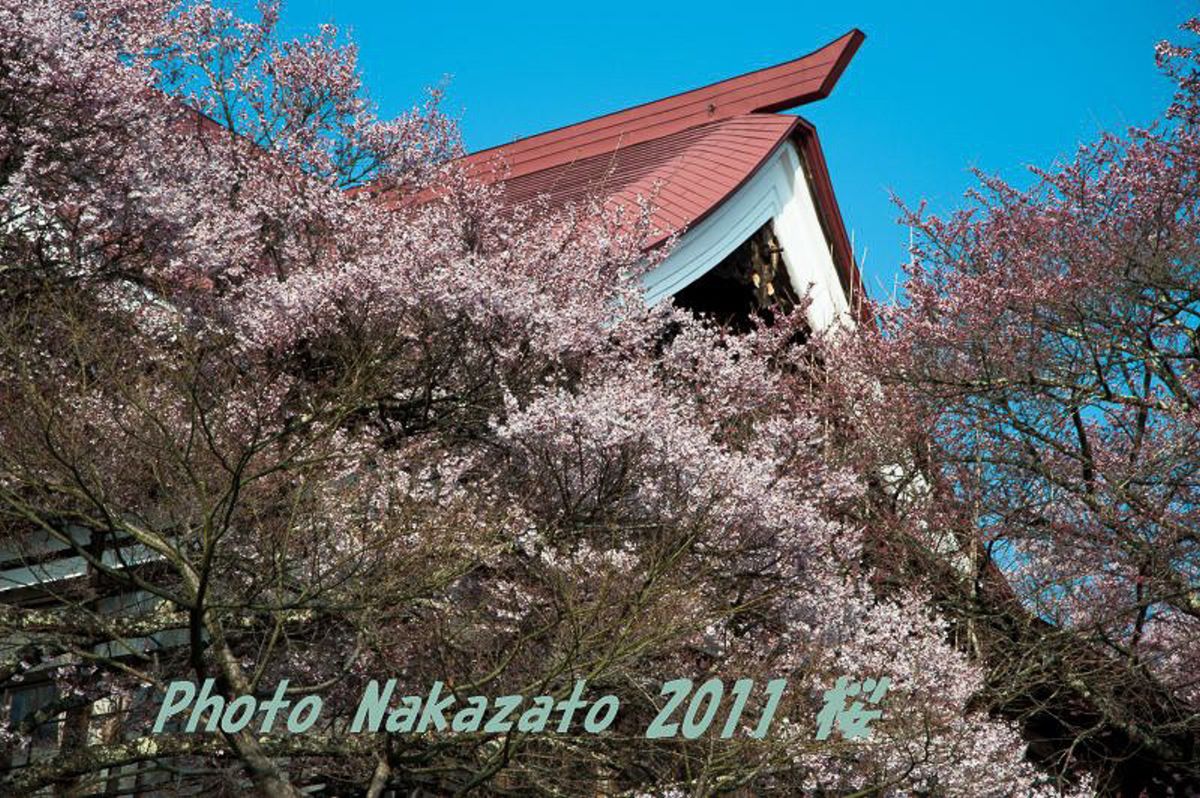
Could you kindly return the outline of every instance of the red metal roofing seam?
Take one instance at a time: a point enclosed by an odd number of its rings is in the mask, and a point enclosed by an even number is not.
[[[739,159],[731,154],[728,149],[721,149],[717,148],[709,149],[697,146],[692,148],[692,155],[703,155],[703,161],[711,165],[715,168],[726,169],[734,173],[739,172],[744,163],[744,158]],[[753,156],[754,150],[741,151],[744,156]]]

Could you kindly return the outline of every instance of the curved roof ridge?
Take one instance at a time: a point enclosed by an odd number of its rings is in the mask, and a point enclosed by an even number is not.
[[[793,60],[747,73],[701,87],[475,152],[460,161],[484,174],[497,160],[504,163],[501,179],[508,180],[522,175],[673,134],[692,127],[757,112],[770,113],[791,108],[827,97],[865,37],[860,30],[854,29],[811,53]]]

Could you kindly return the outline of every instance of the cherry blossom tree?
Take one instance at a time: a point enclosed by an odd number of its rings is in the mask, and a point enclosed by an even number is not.
[[[3,793],[210,792],[401,794],[809,794],[1054,795],[1063,784],[1028,764],[1018,728],[977,701],[989,675],[961,648],[926,584],[886,585],[861,514],[879,472],[864,467],[837,399],[860,390],[863,408],[879,402],[873,376],[827,373],[837,342],[800,343],[800,312],[735,336],[668,304],[646,307],[638,279],[654,260],[639,250],[647,220],[616,218],[586,203],[549,217],[535,206],[503,213],[492,191],[455,171],[456,132],[436,98],[395,121],[378,120],[359,82],[353,47],[332,27],[297,41],[280,40],[273,3],[249,20],[207,1],[0,0],[0,543],[33,574],[0,604],[0,688],[46,684],[49,700],[3,726],[11,762],[54,723],[54,750],[0,776]],[[398,694],[424,694],[436,680],[456,694],[568,696],[578,680],[621,699],[620,717],[603,733],[353,733],[349,721],[369,681],[395,678]],[[769,734],[752,736],[759,706],[723,740],[720,723],[698,737],[645,738],[670,678],[789,680]],[[168,683],[210,679],[222,698],[318,695],[326,708],[307,732],[150,730]],[[866,739],[815,739],[822,694],[845,676],[891,678],[885,709]],[[361,187],[383,183],[428,201],[389,211]]]
[[[858,435],[838,450],[861,474],[876,474],[869,522],[880,536],[876,556],[907,564],[889,576],[907,587],[928,583],[962,647],[989,668],[982,702],[1023,725],[1037,758],[1057,773],[1094,772],[1102,789],[1128,794],[1189,794],[1200,787],[1200,565],[1198,500],[1198,258],[1200,251],[1200,83],[1195,49],[1166,43],[1157,51],[1161,68],[1179,87],[1173,104],[1153,126],[1101,137],[1063,164],[1033,173],[1032,185],[1022,189],[984,174],[968,208],[941,218],[915,208],[904,219],[918,232],[903,301],[877,308],[880,323],[841,350],[831,393]]]

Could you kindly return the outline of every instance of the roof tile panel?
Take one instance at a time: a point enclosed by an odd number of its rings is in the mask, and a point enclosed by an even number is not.
[[[638,144],[532,172],[503,181],[503,201],[512,205],[543,197],[552,209],[588,199],[601,200],[610,206],[635,206],[639,195],[653,200],[656,220],[672,220],[671,227],[687,226],[704,216],[748,178],[766,158],[791,133],[797,122],[794,117],[775,114],[747,114],[694,127]]]

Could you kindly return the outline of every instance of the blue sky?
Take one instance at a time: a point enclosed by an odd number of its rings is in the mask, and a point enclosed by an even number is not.
[[[1154,69],[1153,43],[1175,35],[1176,26],[1200,7],[1181,0],[1139,0],[1135,2],[944,2],[940,0],[807,3],[690,2],[612,0],[603,4],[554,3],[374,2],[367,0],[285,0],[283,20],[287,33],[297,33],[328,20],[348,29],[359,45],[368,88],[385,113],[397,113],[419,99],[423,88],[449,76],[448,109],[459,116],[468,148],[482,148],[794,58],[858,26],[868,38],[831,97],[799,111],[818,126],[846,224],[853,232],[871,294],[878,299],[889,295],[906,254],[907,232],[898,226],[889,191],[913,203],[926,198],[934,209],[949,210],[962,204],[975,166],[1020,182],[1025,164],[1049,165],[1101,130],[1147,123],[1167,104],[1171,87]]]

